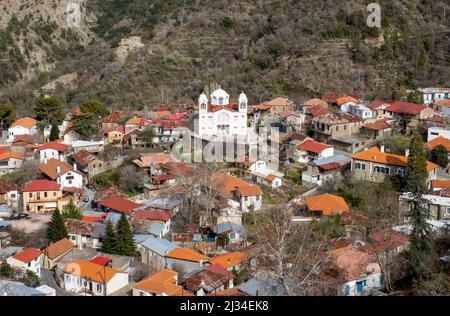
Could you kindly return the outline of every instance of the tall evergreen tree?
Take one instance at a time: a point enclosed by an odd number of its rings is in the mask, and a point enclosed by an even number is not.
[[[51,127],[51,129],[49,139],[50,141],[54,141],[58,139],[59,139],[59,132],[60,132],[57,124],[55,123],[53,123]]]
[[[50,242],[56,242],[64,238],[68,238],[68,233],[64,223],[64,219],[60,212],[58,208],[56,208],[53,213],[50,221],[47,228],[47,237]]]
[[[70,199],[69,204],[66,205],[62,215],[63,215],[64,218],[68,218],[80,220],[84,217],[83,216],[80,210],[74,203],[72,199]]]
[[[411,205],[409,214],[413,228],[410,237],[410,243],[409,258],[412,265],[415,270],[416,274],[419,273],[422,262],[430,252],[431,248],[429,237],[430,230],[429,225],[426,221],[426,210],[424,206],[425,204],[423,197],[427,190],[426,182],[428,174],[427,171],[427,163],[423,146],[423,141],[419,133],[415,133],[411,139],[410,152],[408,160],[406,186],[408,191],[411,192],[412,196]]]
[[[55,123],[60,125],[64,119],[63,107],[63,103],[61,100],[54,98],[40,98],[37,102],[34,108],[36,118],[42,128],[47,124]]]
[[[111,221],[108,221],[106,225],[105,234],[102,241],[102,245],[101,250],[103,253],[114,254],[116,253],[116,245],[117,241],[116,234],[112,225]]]
[[[116,253],[120,255],[130,256],[134,256],[136,252],[136,246],[133,239],[133,232],[130,224],[125,214],[122,214],[120,219],[117,225],[116,234],[117,241],[116,246]]]

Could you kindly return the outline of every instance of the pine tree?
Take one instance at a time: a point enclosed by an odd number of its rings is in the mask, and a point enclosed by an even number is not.
[[[430,229],[429,225],[426,221],[426,211],[424,207],[423,195],[427,192],[426,182],[428,173],[426,168],[427,164],[425,154],[423,147],[423,141],[419,133],[415,133],[411,141],[410,150],[410,154],[408,158],[407,175],[406,183],[407,189],[412,195],[411,205],[409,214],[413,227],[410,239],[409,259],[414,269],[416,274],[418,274],[422,261],[429,255],[431,248],[430,241],[428,237]]]
[[[79,208],[74,204],[72,199],[70,199],[69,204],[65,206],[65,208],[62,215],[63,215],[64,218],[68,218],[80,220],[84,217],[83,216]]]
[[[64,219],[60,212],[58,208],[56,208],[53,213],[50,221],[47,228],[47,237],[50,242],[56,242],[64,238],[68,238],[68,233],[64,223]]]
[[[116,234],[117,241],[116,246],[116,254],[128,256],[134,256],[136,252],[136,246],[133,239],[133,232],[130,224],[125,214],[122,214],[120,219],[117,225]]]
[[[106,225],[105,234],[102,241],[102,245],[101,250],[103,253],[114,254],[116,253],[116,245],[117,241],[116,234],[112,224],[109,220]]]
[[[50,141],[54,141],[58,139],[59,139],[59,132],[60,132],[57,124],[55,123],[53,123],[51,129],[49,139]]]

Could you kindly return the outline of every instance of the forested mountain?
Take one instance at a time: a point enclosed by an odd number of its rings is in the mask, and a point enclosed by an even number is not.
[[[282,94],[296,100],[320,95],[325,92],[335,90],[370,98],[390,98],[394,89],[427,86],[448,85],[450,76],[450,2],[445,0],[388,0],[376,1],[381,5],[382,28],[371,28],[366,25],[367,4],[374,1],[295,0],[81,0],[81,28],[68,28],[66,21],[69,14],[66,6],[74,0],[1,0],[0,8],[0,103],[13,103],[24,112],[31,110],[30,106],[40,94],[48,94],[60,97],[71,107],[84,99],[99,99],[111,107],[129,106],[135,108],[155,104],[193,102],[208,82],[217,81],[234,96],[244,89],[253,103]]]

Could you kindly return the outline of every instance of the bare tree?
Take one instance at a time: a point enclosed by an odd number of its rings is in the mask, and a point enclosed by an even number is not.
[[[248,234],[253,236],[257,243],[261,245],[262,249],[250,259],[255,260],[259,263],[250,268],[268,276],[272,280],[276,281],[286,295],[313,295],[326,294],[335,295],[337,291],[337,282],[320,272],[329,261],[329,257],[326,250],[326,240],[324,236],[314,231],[312,226],[304,223],[300,224],[292,222],[286,209],[269,208],[262,216],[262,225],[246,227]]]

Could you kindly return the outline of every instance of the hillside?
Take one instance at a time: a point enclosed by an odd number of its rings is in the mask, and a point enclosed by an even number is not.
[[[366,4],[372,1],[336,1],[328,0],[306,1],[287,0],[283,1],[253,0],[230,1],[212,0],[82,0],[82,22],[80,28],[67,28],[65,10],[69,0],[4,0],[0,4],[0,55],[0,102],[15,104],[25,113],[39,94],[50,94],[63,98],[70,107],[87,98],[101,99],[111,107],[129,106],[135,108],[154,104],[178,102],[193,102],[208,82],[217,81],[233,95],[244,89],[254,103],[282,94],[296,100],[319,95],[332,89],[368,97],[381,97],[390,98],[393,90],[399,87],[413,88],[420,85],[448,85],[450,74],[450,9],[447,1],[431,0],[379,1],[382,8],[382,29],[366,27]]]

